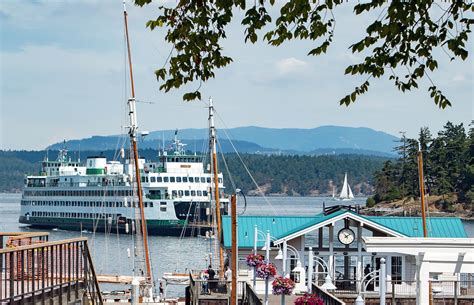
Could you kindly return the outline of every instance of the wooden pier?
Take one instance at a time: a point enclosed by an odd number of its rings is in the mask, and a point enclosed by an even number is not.
[[[72,302],[81,302],[86,301],[92,304],[102,304],[102,299],[90,254],[86,238],[76,238],[52,242],[48,241],[48,233],[41,232],[37,233],[0,233],[0,245],[3,247],[4,237],[8,238],[5,248],[0,248],[0,304],[68,304]]]

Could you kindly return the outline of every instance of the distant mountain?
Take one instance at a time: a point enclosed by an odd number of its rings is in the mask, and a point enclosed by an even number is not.
[[[250,126],[217,131],[223,152],[233,152],[232,146],[227,138],[231,138],[234,145],[239,152],[273,154],[306,154],[310,155],[333,154],[355,154],[389,156],[393,156],[393,149],[398,138],[387,133],[363,127],[359,128],[335,126],[323,126],[311,129],[285,128],[281,129]],[[69,150],[99,150],[115,149],[121,141],[127,141],[127,137],[111,136],[95,136],[85,139],[67,141],[66,145]],[[202,151],[207,145],[208,129],[181,129],[178,135],[188,146],[187,148],[193,151]],[[175,130],[152,131],[140,144],[140,148],[157,148],[162,147],[163,137],[167,146],[174,135]],[[56,143],[47,149],[57,149],[62,147],[63,143]]]

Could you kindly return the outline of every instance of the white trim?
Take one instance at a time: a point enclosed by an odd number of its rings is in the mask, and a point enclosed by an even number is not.
[[[306,234],[312,231],[316,230],[321,227],[327,226],[329,224],[333,224],[340,220],[348,217],[361,223],[363,223],[363,227],[371,227],[395,237],[407,237],[407,236],[376,223],[368,219],[363,218],[359,216],[346,211],[346,212],[332,218],[330,218],[317,224],[313,225],[274,241],[274,245],[280,244],[285,240],[290,240]]]

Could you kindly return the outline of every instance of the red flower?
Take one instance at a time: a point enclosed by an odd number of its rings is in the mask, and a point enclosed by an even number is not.
[[[291,295],[293,290],[295,286],[295,284],[291,279],[278,276],[280,277],[276,277],[272,284],[273,288],[272,291],[274,295]]]
[[[296,299],[294,303],[296,305],[324,305],[324,304],[323,300],[314,294],[305,294],[305,295]]]
[[[274,277],[276,275],[277,271],[275,265],[272,263],[263,263],[257,266],[257,277],[265,279]]]

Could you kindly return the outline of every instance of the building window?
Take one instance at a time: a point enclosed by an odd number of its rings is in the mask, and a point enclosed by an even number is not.
[[[402,278],[402,257],[400,256],[393,256],[392,258],[391,271],[391,275],[392,281],[396,284],[401,284]]]

